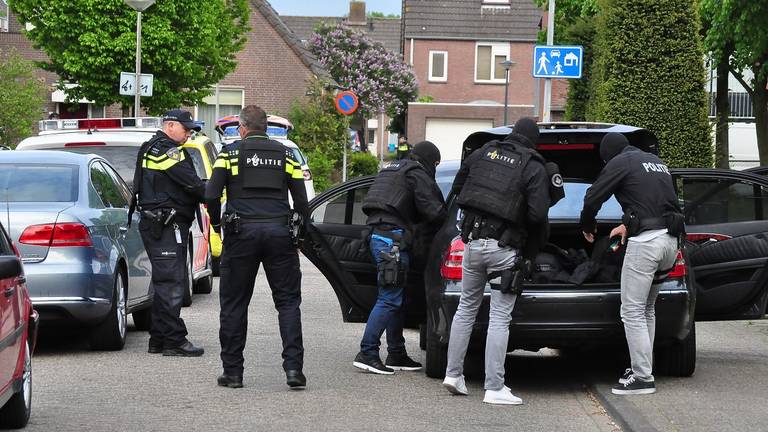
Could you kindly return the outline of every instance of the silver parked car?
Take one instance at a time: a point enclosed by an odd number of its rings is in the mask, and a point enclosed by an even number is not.
[[[151,266],[138,231],[138,215],[134,215],[133,223],[128,228],[127,219],[130,192],[124,181],[106,160],[98,156],[56,151],[0,152],[0,199],[5,202],[3,219],[24,263],[30,297],[43,322],[88,327],[92,349],[120,350],[125,343],[127,314],[132,313],[137,328],[146,329],[150,326],[152,294],[150,290]]]

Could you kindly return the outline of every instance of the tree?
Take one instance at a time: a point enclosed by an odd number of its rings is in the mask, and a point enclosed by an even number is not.
[[[210,87],[225,77],[236,65],[235,55],[244,45],[249,13],[248,0],[175,0],[158,2],[142,13],[142,73],[154,74],[153,97],[142,98],[142,105],[151,113],[158,113],[173,107],[196,105],[210,92]],[[124,107],[133,105],[134,96],[119,96],[118,84],[120,71],[135,71],[136,25],[136,12],[119,0],[56,0],[14,0],[10,5],[21,21],[35,26],[25,33],[33,45],[47,54],[49,61],[38,64],[44,69],[56,73],[61,79],[61,87],[65,83],[78,83],[78,87],[67,89],[68,100],[73,101],[85,98],[102,105],[121,103]]]
[[[396,19],[400,18],[400,15],[396,14],[386,14],[386,16],[383,12],[373,11],[372,11],[367,13],[367,17],[370,18],[381,18],[392,19]]]
[[[736,0],[725,1],[701,0],[702,19],[707,23],[705,45],[719,64],[729,59],[728,68],[751,96],[756,126],[758,148],[762,165],[768,164],[768,36],[765,30],[768,16],[768,3],[764,1]],[[749,82],[742,73],[748,68],[754,76]]]
[[[322,23],[310,38],[309,48],[338,84],[355,92],[360,100],[359,114],[368,117],[382,113],[395,117],[407,108],[407,103],[416,99],[418,87],[417,81],[410,66],[403,62],[400,55],[389,50],[380,43],[373,41],[363,34],[344,25],[330,25]]]
[[[661,0],[603,0],[600,4],[600,14],[597,25],[596,60],[592,94],[588,115],[594,120],[628,124],[646,128],[654,132],[659,141],[660,156],[671,166],[712,167],[712,152],[705,91],[704,55],[699,37],[699,21],[694,2]]]
[[[581,18],[585,18],[592,17],[597,14],[599,7],[598,0],[557,0],[555,11],[555,30],[554,39],[556,44],[566,43],[570,42],[569,38],[564,36],[567,32],[569,27]],[[535,0],[538,6],[548,10],[549,0]],[[539,33],[539,41],[542,42],[546,41],[546,28]]]
[[[32,135],[35,122],[39,119],[45,103],[45,84],[35,76],[33,63],[27,61],[15,51],[6,52],[0,51],[0,144],[13,148],[24,138]]]

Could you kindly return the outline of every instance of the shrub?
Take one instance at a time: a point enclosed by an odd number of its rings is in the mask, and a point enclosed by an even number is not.
[[[309,166],[312,174],[315,191],[318,193],[327,189],[334,185],[338,180],[334,165],[334,161],[327,157],[325,153],[316,150],[307,152],[306,154]]]
[[[627,124],[646,128],[654,132],[658,138],[660,156],[672,167],[710,167],[712,163],[712,148],[706,109],[704,56],[699,35],[699,21],[694,2],[661,0],[603,0],[596,34],[596,54],[592,82],[593,93],[587,115],[593,120]]]
[[[368,153],[361,153],[352,153],[348,161],[348,179],[351,178],[375,174],[378,172],[379,166],[379,160],[374,156]]]

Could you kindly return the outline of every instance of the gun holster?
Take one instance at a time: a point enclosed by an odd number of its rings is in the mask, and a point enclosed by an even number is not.
[[[523,290],[523,284],[526,279],[530,279],[532,264],[530,260],[518,259],[513,267],[494,272],[488,274],[490,281],[491,289],[499,290],[502,293],[520,295]]]
[[[164,227],[170,224],[175,220],[176,210],[172,208],[169,209],[141,210],[142,217],[150,221],[151,225],[150,232],[155,239],[160,239],[162,236],[162,232]]]
[[[288,226],[292,242],[294,247],[298,248],[300,243],[303,239],[304,232],[303,231],[303,218],[298,212],[292,211],[289,220]]]
[[[238,234],[240,231],[241,219],[236,213],[232,212],[233,213],[225,213],[222,220],[222,224],[225,230],[225,234]]]
[[[400,244],[396,243],[392,246],[391,252],[388,253],[384,251],[380,252],[381,261],[378,265],[378,281],[381,286],[386,287],[395,287],[402,286],[405,281],[405,272],[400,258],[399,245]]]
[[[640,232],[640,228],[641,222],[637,216],[635,212],[630,210],[624,213],[622,217],[622,222],[625,226],[627,230],[627,237],[632,237],[636,235]]]

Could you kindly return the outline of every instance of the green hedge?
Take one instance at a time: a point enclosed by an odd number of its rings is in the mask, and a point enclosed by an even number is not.
[[[368,153],[363,153],[357,152],[351,154],[348,161],[348,179],[363,176],[375,174],[378,172],[379,166],[379,160],[374,156]]]
[[[334,168],[335,161],[327,157],[327,155],[321,151],[313,150],[306,153],[313,180],[314,188],[317,193],[319,193],[331,187],[337,181]]]
[[[595,36],[595,22],[593,18],[580,18],[566,29],[565,39],[567,44],[583,46],[582,75],[582,79],[577,79],[569,80],[569,89],[566,104],[565,118],[570,121],[585,121],[587,118],[586,111],[589,100],[593,53],[592,48]]]
[[[586,115],[592,120],[620,123],[647,128],[655,133],[660,142],[660,155],[669,165],[677,167],[712,167],[712,149],[704,85],[705,79],[704,56],[699,35],[699,18],[693,1],[647,0],[603,0],[597,24],[595,61],[592,82],[590,104]]]

